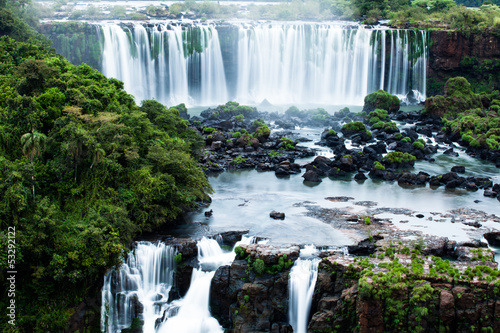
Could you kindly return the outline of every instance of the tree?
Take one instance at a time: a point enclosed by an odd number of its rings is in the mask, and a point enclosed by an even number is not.
[[[46,136],[43,134],[35,131],[22,135],[21,139],[22,151],[25,156],[29,159],[32,165],[34,158],[40,155],[41,151],[45,149]],[[32,176],[33,184],[32,186],[33,200],[35,200],[35,194],[34,173]]]

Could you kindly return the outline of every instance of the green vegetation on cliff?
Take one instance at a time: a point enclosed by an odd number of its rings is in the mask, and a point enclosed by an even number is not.
[[[16,320],[18,331],[63,331],[76,306],[95,290],[105,271],[120,261],[122,250],[128,248],[135,234],[171,223],[185,209],[193,206],[198,199],[206,198],[211,189],[201,169],[197,166],[193,157],[205,143],[179,116],[179,110],[165,107],[154,101],[145,101],[141,107],[136,106],[133,97],[126,93],[120,81],[107,78],[87,65],[74,66],[40,42],[33,44],[25,43],[3,36],[0,40],[0,199],[0,278],[6,288],[7,254],[7,231],[9,227],[15,228],[16,307],[18,314]],[[12,29],[3,33],[26,41],[38,36],[32,32],[20,33],[26,27],[13,17]],[[2,315],[0,327],[7,330],[6,316]],[[9,299],[3,297],[0,306],[6,310]]]
[[[491,150],[500,150],[500,96],[497,90],[486,94],[477,94],[472,92],[470,83],[463,77],[457,77],[448,80],[445,86],[445,96],[440,95],[429,97],[426,101],[426,107],[424,112],[429,115],[442,118],[444,126],[443,128],[455,141],[460,140],[462,144],[475,148],[485,148]]]

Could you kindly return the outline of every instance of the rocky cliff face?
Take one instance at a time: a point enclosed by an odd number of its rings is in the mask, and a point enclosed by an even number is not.
[[[465,57],[474,57],[479,61],[496,58],[500,58],[500,38],[488,32],[481,34],[473,34],[468,36],[456,31],[430,31],[430,38],[431,42],[429,52],[429,66],[432,71],[449,71],[458,70],[462,67],[461,63]]]
[[[456,76],[464,76],[479,89],[485,86],[491,89],[498,89],[500,85],[499,75],[500,63],[500,37],[487,32],[480,34],[472,34],[467,36],[460,32],[440,30],[442,31],[430,31],[430,38],[428,80],[428,90],[427,95],[430,96],[443,93],[442,89],[447,79]]]
[[[377,252],[370,257],[357,257],[326,253],[319,267],[308,327],[308,333],[333,332],[500,332],[500,282],[490,253],[485,249],[462,246],[449,247],[446,239],[438,239],[431,245],[418,246],[412,250],[404,244],[395,245],[382,241],[377,241]],[[293,332],[288,323],[288,268],[278,272],[259,274],[255,272],[255,260],[259,258],[266,262],[266,267],[278,262],[279,255],[270,255],[261,248],[245,248],[244,254],[230,266],[220,267],[213,280],[211,290],[211,312],[229,332]],[[438,257],[429,256],[430,253],[455,257],[460,260],[451,263]]]
[[[238,255],[239,259],[235,260],[231,266],[223,266],[218,269],[212,281],[210,302],[212,315],[217,318],[222,325],[235,333],[254,332],[292,333],[292,329],[288,322],[288,274],[291,266],[299,253],[299,248],[295,246],[284,248],[253,244],[244,246]]]

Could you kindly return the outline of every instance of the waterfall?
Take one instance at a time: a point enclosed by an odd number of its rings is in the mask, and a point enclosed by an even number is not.
[[[168,296],[173,284],[174,263],[175,249],[162,243],[139,242],[134,250],[130,252],[126,261],[119,269],[109,271],[105,276],[102,292],[101,331],[108,333],[116,333],[135,325],[142,325],[143,332],[148,333],[203,333],[222,333],[223,329],[209,311],[209,297],[211,281],[216,271],[220,266],[231,264],[235,256],[234,251],[224,251],[216,240],[204,237],[197,243],[199,268],[193,270],[190,287],[185,296],[181,299],[168,302]],[[252,238],[243,238],[237,245],[251,242]]]
[[[317,277],[319,259],[311,256],[317,251],[313,246],[309,246],[302,250],[301,249],[300,257],[295,262],[290,272],[289,291],[289,320],[290,324],[293,328],[293,332],[298,333],[306,333],[307,331],[308,320],[312,299]]]
[[[228,252],[224,252],[216,240],[203,237],[197,244],[198,248],[198,258],[201,268],[193,270],[190,288],[184,298],[173,302],[166,319],[159,328],[157,332],[193,333],[222,333],[223,329],[219,324],[216,319],[211,316],[209,310],[209,294],[211,281],[218,267],[229,264],[233,261],[235,256],[234,251]]]
[[[101,331],[108,333],[114,333],[130,327],[133,323],[134,318],[144,321],[144,332],[153,332],[156,319],[160,318],[168,300],[168,294],[173,284],[174,260],[175,249],[161,243],[155,244],[148,242],[139,242],[134,250],[130,252],[126,261],[118,270],[111,270],[105,275],[102,293]]]
[[[233,100],[246,104],[258,104],[265,99],[276,105],[301,104],[362,105],[365,95],[381,88],[397,95],[404,102],[423,102],[426,96],[427,44],[426,32],[409,30],[367,29],[360,25],[346,27],[333,23],[266,23],[221,25],[192,23],[189,27],[173,22],[164,24],[150,24],[138,23],[126,25],[107,23],[100,24],[104,41],[102,68],[103,74],[123,80],[126,90],[135,96],[138,103],[144,99],[155,99],[167,105],[182,103],[206,106],[220,104]]]

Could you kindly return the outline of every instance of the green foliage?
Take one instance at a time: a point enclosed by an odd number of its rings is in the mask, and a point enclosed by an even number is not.
[[[416,141],[413,143],[413,147],[416,149],[420,149],[420,150],[424,149],[425,145],[422,143],[418,141]]]
[[[455,77],[448,80],[445,85],[445,95],[443,96],[439,95],[426,99],[426,107],[424,112],[430,115],[441,117],[447,115],[454,117],[467,110],[477,108],[482,108],[482,104],[480,96],[472,91],[470,83],[464,77]]]
[[[281,157],[284,155],[281,152],[277,151],[272,151],[268,153],[268,156],[273,157]]]
[[[296,145],[298,142],[299,141],[295,141],[288,138],[282,137],[280,140],[282,144],[281,148],[279,149],[286,150],[294,150]]]
[[[386,155],[383,159],[383,161],[391,164],[412,163],[416,160],[416,157],[408,153],[399,152],[395,151],[396,152],[391,152]]]
[[[369,122],[372,124],[381,121],[379,120],[384,120],[389,119],[389,115],[387,111],[382,109],[375,109],[375,110],[370,112],[368,116],[369,120],[370,118]]]
[[[219,105],[216,109],[216,113],[218,111],[221,116],[230,117],[234,116],[235,117],[239,115],[243,115],[245,117],[249,117],[253,113],[257,110],[256,109],[249,106],[247,106],[239,105],[239,103],[231,101],[230,101],[223,105]]]
[[[174,257],[174,262],[178,265],[182,262],[183,258],[182,257],[182,253],[178,252],[180,253],[177,253]]]
[[[244,258],[245,251],[242,247],[238,246],[236,246],[234,250],[235,254],[236,252],[236,257],[242,259],[240,258]]]
[[[331,129],[328,131],[328,136],[336,136],[337,134],[335,130]]]
[[[237,156],[237,157],[230,162],[230,163],[238,165],[246,162],[247,160],[247,159],[240,156]]]
[[[377,161],[375,161],[374,164],[374,169],[379,170],[385,171],[383,170],[385,170],[385,166],[381,163]]]
[[[108,78],[86,65],[74,66],[48,48],[15,41],[5,36],[0,38],[0,187],[0,243],[3,249],[6,242],[5,233],[9,226],[16,226],[17,281],[16,305],[23,312],[17,323],[20,331],[64,331],[73,308],[96,288],[107,269],[120,263],[123,251],[127,249],[137,233],[171,223],[177,216],[211,191],[209,183],[193,157],[193,152],[204,143],[203,138],[188,126],[175,108],[168,109],[154,101],[145,101],[140,108],[135,105],[133,97],[126,93],[121,82]],[[0,266],[5,272],[6,261],[1,259]]]
[[[232,133],[232,138],[237,139],[239,139],[240,138],[242,134],[239,132],[236,132]]]
[[[451,8],[456,7],[456,5],[455,1],[451,0],[413,0],[411,4],[415,7],[419,7],[427,11],[427,13],[442,12],[446,12],[450,10]]]
[[[285,111],[285,115],[289,117],[301,117],[302,115],[302,111],[301,111],[295,106],[291,106]]]
[[[381,129],[385,131],[396,131],[398,130],[397,125],[395,122],[385,122],[379,121],[372,125],[373,130],[374,129]]]
[[[256,119],[258,120],[254,120],[251,125],[252,128],[264,127],[267,126],[264,121],[263,119]]]
[[[402,142],[411,143],[412,141],[410,137],[403,137],[405,138],[401,139]]]
[[[253,266],[252,266],[256,273],[259,275],[263,274],[265,272],[265,268],[266,268],[265,264],[263,260],[257,258],[253,264]]]
[[[365,132],[366,130],[366,126],[360,121],[354,121],[356,122],[351,122],[347,123],[342,126],[342,131],[349,132],[357,132],[355,133],[361,132]]]
[[[393,112],[398,111],[400,107],[400,101],[398,97],[387,92],[382,90],[377,91],[369,94],[364,98],[364,104],[363,111],[375,111],[377,115],[385,115],[380,111],[376,111],[376,109],[387,110],[385,111]],[[380,117],[378,119],[386,119]]]
[[[245,118],[243,114],[238,114],[240,115],[236,115],[234,118],[236,122],[240,122],[240,123],[244,121]]]
[[[209,127],[203,127],[202,129],[204,133],[212,133],[217,130],[213,129],[215,128]]]
[[[490,112],[485,112],[480,109],[470,109],[461,113],[454,119],[443,118],[444,130],[453,135],[459,134],[463,141],[470,146],[475,148],[482,147],[492,150],[496,150],[500,149],[499,144],[500,140],[500,131],[497,129],[500,128],[500,117],[498,114]]]
[[[271,132],[271,130],[266,126],[261,126],[256,129],[254,134],[252,135],[256,138],[261,142],[265,142],[268,138]]]

